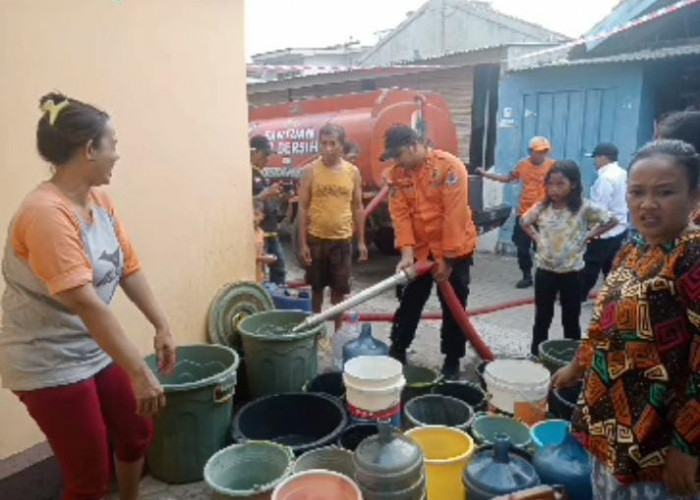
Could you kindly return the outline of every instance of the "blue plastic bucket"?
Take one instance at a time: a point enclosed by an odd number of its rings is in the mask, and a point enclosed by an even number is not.
[[[276,309],[287,310],[301,310],[307,312],[312,312],[312,304],[310,287],[303,287],[299,289],[293,289],[269,283],[265,283],[265,288],[269,291]]]
[[[558,419],[550,419],[537,423],[531,427],[530,432],[532,441],[538,449],[547,446],[557,446],[563,443],[566,436],[570,431],[571,425],[569,421]]]

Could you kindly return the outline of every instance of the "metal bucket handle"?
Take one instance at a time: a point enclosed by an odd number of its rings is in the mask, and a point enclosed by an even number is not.
[[[215,404],[220,405],[228,402],[234,397],[237,379],[235,370],[234,370],[216,386],[213,391],[213,400]]]

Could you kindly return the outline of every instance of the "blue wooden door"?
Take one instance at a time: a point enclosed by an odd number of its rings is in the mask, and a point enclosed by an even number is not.
[[[557,159],[570,159],[575,161],[581,166],[583,181],[587,189],[595,179],[595,167],[592,159],[585,157],[599,142],[614,142],[617,125],[618,90],[615,86],[610,88],[575,90],[563,90],[551,92],[527,92],[522,94],[521,135],[518,142],[522,148],[519,156],[526,156],[529,139],[534,136],[541,135],[549,138],[553,146],[552,156]]]

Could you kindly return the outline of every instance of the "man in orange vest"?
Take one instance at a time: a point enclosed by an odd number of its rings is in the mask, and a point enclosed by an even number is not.
[[[350,291],[350,282],[353,234],[357,235],[359,260],[367,260],[367,251],[364,239],[364,208],[362,202],[362,189],[360,172],[357,167],[343,159],[346,134],[342,126],[330,123],[322,127],[319,132],[321,156],[306,167],[301,182],[299,194],[299,228],[300,256],[307,269],[306,280],[312,287],[312,307],[314,312],[321,312],[325,287],[330,287],[332,304],[338,304]],[[336,331],[342,325],[342,315],[335,319]]]
[[[518,215],[516,219],[512,240],[517,249],[518,263],[523,275],[522,279],[516,284],[516,288],[526,288],[533,285],[532,272],[533,263],[531,255],[531,248],[536,250],[535,243],[524,231],[519,223],[520,217],[536,203],[544,199],[546,194],[545,185],[545,177],[554,164],[554,160],[548,157],[551,150],[550,143],[546,137],[537,136],[530,140],[528,151],[530,155],[519,162],[514,170],[505,176],[487,172],[483,167],[478,168],[477,172],[486,178],[503,183],[514,183],[522,181],[522,187]]]
[[[468,177],[466,166],[452,154],[426,147],[413,129],[407,126],[394,126],[386,132],[384,160],[393,159],[396,163],[385,174],[390,188],[389,207],[396,235],[396,246],[402,253],[397,269],[411,268],[416,261],[435,260],[436,268],[433,274],[416,279],[405,287],[391,330],[391,356],[402,362],[406,363],[406,351],[413,339],[423,308],[431,293],[433,279],[439,282],[449,280],[464,308],[469,292],[470,268],[477,241],[477,234],[468,201]],[[441,351],[445,356],[442,372],[447,379],[459,379],[460,360],[465,354],[466,339],[439,292],[443,315],[441,330]]]

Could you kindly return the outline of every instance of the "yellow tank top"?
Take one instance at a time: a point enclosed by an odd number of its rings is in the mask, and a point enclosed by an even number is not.
[[[339,240],[351,238],[353,233],[353,196],[355,168],[352,164],[343,160],[340,169],[331,169],[325,166],[320,159],[309,165],[313,170],[309,216],[309,232],[312,236],[324,239]]]

